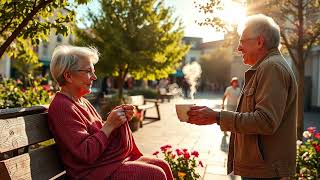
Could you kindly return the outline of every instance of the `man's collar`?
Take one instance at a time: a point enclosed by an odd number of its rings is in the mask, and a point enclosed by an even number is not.
[[[258,60],[256,64],[252,66],[249,70],[254,70],[254,72],[263,61],[271,56],[276,55],[280,55],[280,52],[278,48],[272,48],[274,49],[270,49],[269,51],[265,56]]]

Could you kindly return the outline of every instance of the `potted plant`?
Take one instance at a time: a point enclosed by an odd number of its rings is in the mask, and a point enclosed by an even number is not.
[[[129,122],[129,126],[132,132],[137,131],[139,129],[140,125],[140,120],[135,114]]]

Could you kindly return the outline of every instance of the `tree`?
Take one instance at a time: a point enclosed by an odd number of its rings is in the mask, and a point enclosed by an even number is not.
[[[304,85],[305,63],[311,53],[314,46],[319,45],[320,27],[320,19],[319,21],[320,13],[319,9],[320,7],[320,0],[280,0],[282,1],[274,0],[263,0],[258,3],[256,1],[255,4],[261,4],[254,11],[257,13],[263,13],[272,17],[279,24],[281,31],[282,44],[293,61],[296,72],[298,83],[298,122],[297,124],[298,138],[302,140],[303,127],[304,95]],[[207,13],[214,13],[221,4],[220,0],[212,0],[207,5],[198,6]],[[214,19],[208,19],[204,21],[219,29],[225,27],[221,21]]]
[[[124,0],[120,1],[116,0],[101,0],[101,7],[102,11],[98,15],[91,13],[88,14],[88,20],[92,23],[85,30],[77,29],[78,44],[83,45],[94,45],[101,53],[101,57],[96,67],[98,74],[103,75],[112,75],[116,77],[119,90],[119,98],[122,98],[122,92],[125,79],[128,73],[136,79],[158,79],[166,77],[175,71],[183,57],[188,50],[188,46],[182,44],[183,31],[181,23],[178,18],[172,20],[172,9],[164,6],[163,0]]]
[[[205,82],[216,83],[223,87],[227,84],[225,83],[230,81],[230,65],[233,58],[232,49],[230,48],[217,48],[208,54],[204,55],[200,58],[200,63],[202,70],[202,77]]]
[[[0,0],[0,59],[5,52],[11,57],[16,58],[14,57],[23,53],[31,59],[25,59],[26,61],[38,61],[32,48],[34,45],[38,45],[41,40],[45,40],[47,39],[51,29],[55,30],[57,35],[58,34],[66,35],[70,30],[68,24],[74,21],[75,13],[67,0],[32,0],[25,1],[9,0]],[[79,4],[85,3],[89,0],[74,0]]]

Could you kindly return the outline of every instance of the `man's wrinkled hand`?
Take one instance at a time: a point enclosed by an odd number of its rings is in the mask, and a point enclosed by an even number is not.
[[[205,106],[193,106],[188,113],[189,118],[188,123],[192,124],[201,125],[208,125],[216,123],[216,118],[217,112],[216,112],[209,108]]]

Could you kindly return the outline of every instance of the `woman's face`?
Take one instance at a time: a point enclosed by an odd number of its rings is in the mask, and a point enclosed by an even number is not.
[[[78,94],[81,96],[91,93],[92,82],[97,79],[96,75],[95,74],[94,66],[93,65],[89,59],[83,59],[78,62],[78,69],[72,70],[71,73],[71,77],[72,79],[71,84],[73,88],[78,90]]]

